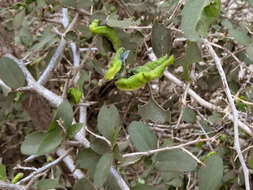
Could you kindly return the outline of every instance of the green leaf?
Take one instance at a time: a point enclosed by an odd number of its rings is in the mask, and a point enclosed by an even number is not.
[[[188,0],[183,9],[182,14],[182,20],[181,27],[186,37],[187,38],[192,41],[197,41],[201,38],[199,38],[199,34],[196,31],[196,27],[200,19],[202,11],[204,10],[204,7],[208,5],[209,0],[200,0],[202,1],[196,0]]]
[[[253,168],[253,151],[251,151],[249,156],[248,159],[248,165],[252,170]],[[0,176],[1,176],[1,175],[0,174]],[[0,179],[1,179],[1,178],[0,177]]]
[[[182,20],[181,27],[187,39],[191,40],[192,41],[196,41],[200,40],[200,36],[207,36],[208,29],[213,22],[214,22],[220,11],[220,4],[221,4],[220,0],[216,0],[212,1],[206,0],[198,1],[200,0],[188,0],[183,9],[182,14]]]
[[[13,24],[14,30],[18,30],[22,24],[24,20],[25,16],[25,9],[22,9],[14,18],[13,20]]]
[[[0,164],[0,181],[4,181],[6,178],[6,166],[2,164]]]
[[[41,179],[43,180],[39,180],[36,185],[38,190],[53,189],[57,187],[58,187],[59,184],[57,179]]]
[[[183,78],[187,81],[191,80],[190,79],[190,76],[191,66],[193,63],[201,61],[201,53],[197,44],[198,43],[192,42],[188,42],[186,47],[185,50],[185,57],[179,62],[182,62],[182,65],[184,69],[184,74]]]
[[[175,171],[179,172],[192,171],[196,169],[197,165],[197,163],[193,158],[183,151],[179,149],[175,149],[173,150],[169,150],[165,152],[158,153],[157,158],[156,168],[161,171]]]
[[[70,97],[71,103],[72,101],[75,105],[76,104],[80,103],[80,101],[83,95],[82,91],[81,91],[76,88],[69,88],[68,93],[68,94]]]
[[[76,182],[74,186],[74,190],[84,190],[84,186],[85,188],[85,190],[96,190],[96,189],[90,181],[86,178],[81,178],[83,179],[80,179]]]
[[[91,141],[91,149],[97,153],[101,155],[107,152],[110,152],[111,150],[111,148],[104,140],[100,139],[95,139]]]
[[[151,39],[152,47],[154,52],[157,57],[161,57],[167,54],[168,55],[170,54],[172,46],[172,40],[169,33],[168,29],[157,21],[156,20],[153,24],[152,29],[152,34]]]
[[[118,111],[116,107],[113,105],[107,106],[105,105],[100,109],[97,120],[98,121],[97,126],[98,131],[104,136],[112,142],[114,143],[118,134],[119,130],[120,130],[121,126],[120,116]]]
[[[92,6],[93,5],[93,1],[91,0],[80,0],[78,1],[76,6],[79,8],[83,8],[86,9]]]
[[[182,187],[184,178],[184,173],[180,172],[170,171],[166,172],[162,172],[162,178],[165,182],[166,180],[166,184],[172,185],[172,186],[180,188],[178,187]]]
[[[99,160],[97,164],[94,176],[94,185],[99,188],[101,188],[103,186],[107,179],[110,173],[110,167],[112,166],[113,158],[113,153],[105,153]]]
[[[139,152],[140,151],[146,151],[150,150],[158,148],[157,147],[157,138],[153,132],[149,127],[148,125],[142,122],[138,122],[134,121],[129,125],[128,130],[130,136],[130,140]]]
[[[51,28],[50,26],[46,28],[42,34],[42,35],[37,38],[36,41],[38,41],[38,43],[34,45],[31,49],[32,50],[42,50],[40,49],[46,50],[51,47],[52,47],[53,44],[58,41],[58,39],[56,35],[57,34],[55,34],[51,32],[52,26]]]
[[[64,128],[69,128],[67,127],[71,126],[73,118],[73,112],[72,107],[68,101],[66,100],[64,100],[59,106],[57,109],[53,119],[50,124],[49,128],[49,132],[50,131],[56,128],[56,126],[58,126],[57,120],[62,120]]]
[[[0,79],[3,80],[6,85],[13,89],[16,89],[25,85],[25,77],[22,71],[19,67],[16,62],[11,59],[7,57],[4,57],[0,58]]]
[[[96,166],[100,158],[100,155],[96,153],[90,149],[85,149],[87,150],[81,150],[78,154],[77,159],[77,163],[79,167],[83,169],[87,169],[88,171],[88,175],[91,177],[95,176],[94,175]]]
[[[49,132],[35,132],[30,134],[26,136],[24,141],[21,146],[21,151],[23,154],[30,155],[40,155],[47,154],[54,151],[60,144],[63,138],[62,133],[60,129],[56,129]]]
[[[199,189],[202,190],[218,190],[221,184],[223,176],[223,163],[222,159],[218,156],[216,155],[215,155],[208,157],[205,162],[206,166],[207,167],[202,166],[199,170],[198,175],[199,185]]]
[[[214,0],[209,2],[211,3],[203,9],[205,10],[202,11],[200,19],[196,27],[196,31],[200,33],[202,35],[206,37],[207,37],[208,31],[208,29],[212,23],[216,20],[216,18],[219,14],[220,10],[221,0]]]
[[[64,5],[65,6],[76,6],[76,1],[74,0],[60,0],[60,3]]]
[[[246,54],[249,59],[253,62],[253,44],[249,44],[246,49]]]
[[[126,18],[123,20],[119,20],[118,16],[119,18],[119,16],[115,14],[111,14],[113,15],[108,16],[106,20],[106,24],[111,27],[126,28],[130,26],[137,25],[133,19],[134,18]]]
[[[82,129],[83,125],[83,123],[77,123],[72,125],[67,128],[67,136],[68,138],[72,138]]]
[[[187,106],[184,110],[182,118],[182,122],[183,121],[191,123],[194,123],[196,120],[196,115],[194,111],[188,107]]]
[[[142,119],[146,120],[150,120],[161,123],[170,122],[170,116],[171,118],[170,111],[168,110],[164,110],[155,100],[151,98],[149,101],[149,102],[142,106],[138,106],[138,113],[141,115]]]
[[[223,26],[228,29],[228,32],[229,36],[234,38],[239,44],[243,45],[247,45],[251,43],[252,41],[247,34],[247,30],[242,26],[239,25],[239,26],[236,30],[230,21],[228,20],[223,20],[222,23]]]
[[[158,190],[158,188],[154,188],[154,186],[142,184],[138,184],[132,188],[130,189],[133,190]]]

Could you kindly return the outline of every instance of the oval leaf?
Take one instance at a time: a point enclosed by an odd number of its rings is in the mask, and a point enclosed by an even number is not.
[[[172,45],[172,41],[170,36],[169,33],[168,29],[161,24],[158,23],[158,21],[155,21],[152,27],[152,34],[151,39],[152,47],[154,52],[157,57],[161,57],[167,54],[168,56],[170,53]]]
[[[22,71],[19,67],[15,61],[7,57],[2,57],[0,60],[0,79],[4,81],[6,85],[13,89],[16,89],[25,85],[25,77]]]
[[[103,186],[103,185],[106,181],[110,173],[110,168],[112,164],[113,160],[113,153],[105,153],[99,160],[98,164],[97,164],[94,176],[94,182],[95,186],[99,188]]]
[[[207,167],[203,167],[203,166],[200,168],[198,173],[199,187],[200,190],[217,190],[221,184],[223,176],[223,162],[221,158],[217,155],[213,155],[213,156],[208,157],[205,162],[206,166]]]
[[[197,167],[197,162],[190,156],[186,153],[181,150],[177,149],[173,150],[171,150],[164,152],[162,152],[157,155],[157,159],[156,168],[161,171],[175,171],[179,172],[192,171]]]
[[[142,106],[138,106],[138,113],[141,115],[142,119],[146,120],[150,120],[161,123],[170,122],[170,111],[166,110],[165,110],[159,105],[158,105],[156,101],[151,98],[149,101],[149,102]]]
[[[98,116],[98,120],[97,127],[99,132],[108,139],[113,142],[114,142],[120,129],[120,117],[119,113],[117,109],[114,105],[106,106],[104,105],[100,110]]]
[[[66,100],[64,100],[59,106],[57,109],[54,117],[50,124],[49,131],[55,129],[58,124],[57,125],[57,120],[61,120],[63,121],[63,125],[65,128],[69,128],[67,127],[71,126],[73,118],[73,112],[71,104]]]
[[[149,126],[142,122],[138,122],[134,121],[135,122],[130,123],[128,130],[130,137],[130,139],[131,141],[138,151],[146,151],[150,150],[158,148],[157,147],[157,138],[153,132],[153,131],[150,130]]]

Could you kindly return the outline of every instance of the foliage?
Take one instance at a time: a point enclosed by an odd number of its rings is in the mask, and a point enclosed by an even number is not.
[[[0,2],[0,142],[1,157],[0,162],[0,180],[17,184],[32,172],[20,166],[42,168],[52,163],[71,147],[63,162],[58,162],[31,179],[22,183],[26,185],[33,181],[32,189],[54,189],[58,188],[80,190],[84,188],[92,190],[103,189],[107,190],[122,189],[122,180],[131,189],[198,189],[202,190],[231,189],[241,189],[245,186],[239,161],[235,159],[236,153],[233,149],[234,132],[229,107],[215,62],[203,40],[207,39],[223,62],[223,68],[239,114],[239,120],[245,125],[240,132],[240,141],[248,167],[253,169],[253,153],[248,147],[251,133],[244,128],[252,125],[253,98],[252,77],[253,48],[252,43],[252,0],[245,0],[234,2],[217,0],[155,1],[128,0],[114,1],[82,0],[28,0],[12,3],[4,0]],[[27,156],[37,156],[29,164],[25,160]],[[49,71],[45,84],[40,83],[41,79]],[[6,51],[12,55],[5,55]],[[123,177],[120,181],[117,176]]]

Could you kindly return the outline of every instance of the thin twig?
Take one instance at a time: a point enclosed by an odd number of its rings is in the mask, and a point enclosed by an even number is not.
[[[41,173],[46,170],[52,167],[57,164],[65,158],[73,149],[74,148],[71,148],[68,150],[62,155],[58,158],[52,162],[51,162],[48,164],[38,169],[34,172],[33,172],[29,175],[18,182],[17,184],[20,184],[28,181],[34,176],[40,173]]]
[[[217,55],[209,41],[206,39],[203,40],[203,41],[208,48],[210,53],[215,61],[217,69],[218,69],[222,82],[224,90],[226,94],[233,113],[234,125],[234,147],[237,152],[244,174],[244,175],[246,190],[250,190],[249,177],[249,172],[242,154],[240,147],[239,138],[238,119],[238,112],[235,106],[234,101],[231,94],[226,78],[224,71],[222,67],[221,61],[219,57]]]
[[[25,190],[25,186],[21,185],[8,183],[6,182],[0,181],[0,189],[3,190]]]
[[[167,151],[169,150],[180,149],[186,146],[198,143],[198,142],[202,142],[210,140],[211,139],[201,139],[197,138],[199,139],[182,144],[174,146],[165,147],[157,149],[151,150],[144,152],[140,152],[128,153],[121,156],[124,158],[136,156],[149,156],[156,153]]]

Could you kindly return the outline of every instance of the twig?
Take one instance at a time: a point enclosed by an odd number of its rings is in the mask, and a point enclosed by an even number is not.
[[[52,162],[51,162],[48,164],[38,169],[34,172],[33,172],[29,175],[18,182],[17,184],[20,184],[28,181],[33,177],[38,174],[41,173],[46,170],[52,167],[57,164],[65,158],[73,149],[74,148],[71,148],[68,150],[58,158]]]
[[[121,189],[122,190],[130,190],[130,189],[126,183],[118,173],[114,167],[112,166],[110,169],[111,174],[113,175],[116,180],[118,184]]]
[[[222,82],[223,86],[233,113],[234,125],[234,147],[237,152],[244,174],[244,175],[246,190],[250,190],[249,177],[248,169],[247,167],[240,148],[239,138],[238,119],[238,112],[235,106],[234,101],[231,94],[226,78],[224,71],[222,67],[220,58],[217,55],[209,41],[206,39],[203,40],[203,41],[208,48],[210,53],[215,61],[217,69],[218,69]]]
[[[202,98],[194,91],[190,88],[188,92],[189,95],[194,99],[201,105],[211,110],[215,110],[214,111],[226,114],[226,112],[221,108],[208,102]],[[185,84],[180,80],[177,78],[172,74],[166,70],[165,69],[164,76],[179,86],[184,87]],[[240,121],[238,121],[238,123],[242,130],[243,130],[248,134],[251,136],[253,136],[253,133],[249,127],[242,122]],[[227,117],[232,121],[234,120],[233,116],[230,114],[228,114]]]
[[[0,189],[3,190],[25,190],[25,186],[16,184],[12,184],[1,181],[0,182]]]
[[[112,145],[110,141],[106,138],[103,136],[98,135],[94,133],[91,131],[86,127],[86,131],[88,132],[95,137],[104,141],[111,147],[112,147]]]
[[[57,149],[56,153],[60,156],[58,159],[61,157],[63,157],[63,160],[66,165],[67,166],[69,170],[72,174],[75,179],[80,179],[85,177],[85,176],[81,170],[77,169],[76,168],[76,167],[73,160],[72,156],[68,155],[67,156],[68,152],[69,151],[64,150],[66,149],[61,148]]]
[[[203,166],[206,166],[203,162],[199,160],[196,156],[189,151],[183,147],[183,148],[180,149],[182,150],[188,154],[189,155],[200,164]],[[207,142],[208,142],[208,141],[207,140]]]
[[[198,143],[198,142],[202,142],[210,140],[211,139],[201,139],[197,138],[199,139],[182,144],[174,146],[165,147],[157,149],[151,150],[144,152],[140,152],[128,153],[121,156],[124,158],[136,156],[147,156],[157,153],[167,151],[169,150],[180,149],[186,146]]]

